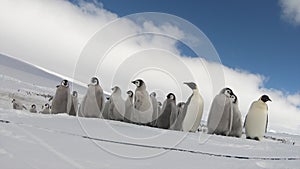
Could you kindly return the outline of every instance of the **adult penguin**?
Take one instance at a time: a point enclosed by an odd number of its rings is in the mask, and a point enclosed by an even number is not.
[[[131,82],[136,85],[136,87],[134,99],[134,116],[138,117],[137,118],[134,122],[140,124],[149,124],[152,120],[153,111],[153,107],[151,101],[151,99],[147,90],[146,89],[146,85],[143,80],[139,79],[135,80]]]
[[[76,116],[78,109],[78,95],[77,91],[73,91],[72,94],[72,96],[71,94],[69,100],[68,98],[67,112],[69,115]]]
[[[36,106],[35,104],[32,104],[30,110],[29,108],[29,112],[33,113],[37,113]]]
[[[99,81],[97,77],[93,77],[91,78],[91,82],[88,86],[88,88],[87,92],[82,101],[81,106],[80,106],[78,115],[81,117],[87,117],[96,118],[100,118],[104,105],[104,99],[103,90],[99,84]]]
[[[153,91],[150,95],[151,100],[153,108],[152,123],[151,121],[150,126],[154,127],[157,126],[157,120],[159,112],[159,107],[156,97],[156,93],[154,92]]]
[[[131,119],[133,118],[133,114],[132,116],[134,110],[133,107],[133,92],[130,90],[126,92],[127,96],[127,98],[125,102],[125,112],[124,121],[130,123],[134,120]]]
[[[234,94],[233,93],[230,97],[230,98],[232,102],[232,107],[233,115],[232,126],[231,130],[229,134],[229,136],[237,137],[241,137],[242,135],[242,127],[243,129],[242,124],[241,113],[238,106],[238,99],[236,95]]]
[[[121,94],[121,89],[117,86],[113,87],[112,90],[113,92],[110,97],[109,114],[110,119],[120,121],[124,121],[125,111],[125,102],[122,97]]]
[[[70,95],[69,84],[68,80],[62,80],[61,84],[57,86],[56,92],[54,96],[52,101],[51,112],[53,114],[63,113],[67,113],[67,107],[69,95]]]
[[[267,102],[272,100],[266,95],[262,95],[259,100],[252,103],[250,107],[247,115],[245,121],[245,126],[246,136],[248,139],[261,140],[264,136],[267,130],[268,120],[268,107],[266,103]]]
[[[185,117],[182,123],[182,131],[189,132],[196,132],[198,128],[200,125],[202,117],[204,105],[203,99],[199,92],[197,85],[193,82],[186,82],[183,84],[185,84],[192,89],[193,93],[192,94],[188,99],[185,105],[184,110]]]
[[[167,96],[165,101],[164,101],[161,115],[158,117],[157,122],[157,126],[158,128],[169,129],[171,124],[170,123],[176,115],[177,113],[176,102],[176,98],[174,94],[173,93],[169,93]]]

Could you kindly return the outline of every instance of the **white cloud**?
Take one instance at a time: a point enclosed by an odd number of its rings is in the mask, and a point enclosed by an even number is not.
[[[195,44],[199,44],[196,38],[177,27],[167,22],[159,25],[147,20],[139,25],[127,19],[114,23],[107,30],[105,25],[115,20],[119,16],[104,9],[101,4],[97,5],[80,1],[78,6],[74,5],[67,1],[39,0],[16,1],[4,0],[0,6],[0,52],[8,54],[65,76],[73,77],[74,70],[81,70],[74,75],[79,80],[87,82],[92,75],[97,73],[105,90],[109,91],[112,85],[119,85],[123,91],[135,87],[128,82],[137,77],[142,77],[146,80],[149,91],[157,91],[159,100],[163,100],[167,92],[175,92],[178,101],[185,101],[191,92],[182,82],[196,80],[205,101],[205,109],[204,118],[206,118],[213,97],[225,86],[231,87],[238,96],[240,108],[244,118],[252,101],[256,100],[263,94],[269,94],[273,101],[269,103],[270,119],[270,128],[278,131],[299,133],[300,112],[299,108],[300,94],[288,94],[277,90],[264,88],[265,78],[264,76],[226,67],[217,63],[212,63],[200,58],[181,57],[176,45],[176,40],[169,37],[180,39],[192,38]],[[118,41],[125,35],[135,34],[141,32],[158,32],[167,36],[154,35],[134,36]],[[206,52],[202,50],[204,56],[212,54],[213,50]],[[104,59],[103,53],[109,49],[111,50]],[[105,28],[99,33],[95,34],[100,28]],[[95,45],[84,46],[88,42]],[[79,57],[82,50],[84,55]],[[92,53],[92,57],[85,57]],[[205,43],[202,49],[207,48]]]
[[[282,9],[282,18],[293,24],[298,25],[300,24],[300,1],[298,0],[279,0],[279,3]]]

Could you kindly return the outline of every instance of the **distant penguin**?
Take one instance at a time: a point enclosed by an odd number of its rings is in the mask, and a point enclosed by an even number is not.
[[[63,80],[60,85],[57,86],[56,92],[54,96],[52,101],[51,112],[53,114],[63,113],[67,113],[67,106],[68,100],[70,93],[69,86],[69,82],[67,80]]]
[[[267,130],[268,120],[268,107],[266,103],[267,101],[271,101],[271,99],[266,95],[262,95],[258,101],[254,101],[251,105],[245,120],[245,125],[246,137],[249,139],[261,140],[264,136]]]
[[[105,101],[104,108],[102,114],[102,118],[105,119],[109,119],[109,114],[108,116],[109,112],[110,98],[107,98],[106,103]]]
[[[125,112],[124,121],[127,122],[132,122],[133,120],[132,121],[133,116],[132,115],[134,110],[133,107],[133,92],[130,90],[126,92],[127,96],[127,98],[125,102]]]
[[[36,106],[35,104],[32,104],[30,110],[29,108],[29,112],[33,113],[37,113]]]
[[[110,97],[109,114],[110,119],[120,121],[124,121],[125,111],[125,102],[122,97],[121,94],[121,89],[117,86],[113,87],[112,90],[113,92]]]
[[[83,99],[79,109],[79,113],[77,114],[81,117],[84,117],[99,118],[102,116],[101,114],[103,110],[104,106],[104,97],[103,90],[99,84],[99,82],[98,78],[94,77],[91,78],[91,82],[88,86],[87,92]]]
[[[72,95],[68,96],[70,97],[68,100],[67,110],[67,114],[74,116],[76,116],[78,109],[78,94],[75,90],[74,92],[73,90]]]
[[[13,99],[12,101],[13,107],[13,109],[19,110],[23,110],[23,109],[27,110],[27,109],[21,102],[16,100],[17,99]]]
[[[147,124],[151,122],[152,121],[153,109],[153,108],[149,94],[146,89],[146,85],[143,80],[139,79],[131,82],[136,85],[136,87],[134,99],[134,111],[133,116],[137,117],[137,118],[135,122],[141,124]]]
[[[233,114],[233,109],[232,102],[230,98],[233,93],[233,91],[229,88],[223,88],[218,95],[216,95],[212,103],[209,114],[207,122],[208,132],[208,134],[214,134],[228,136],[232,128]]]
[[[177,113],[176,118],[174,122],[171,122],[172,124],[170,128],[170,129],[175,130],[180,130],[181,126],[180,124],[182,124],[183,118],[182,119],[183,115],[182,116],[185,104],[184,102],[179,102],[177,105]]]
[[[183,114],[185,114],[184,121],[183,119],[182,126],[182,131],[189,132],[196,132],[198,128],[200,125],[202,117],[204,105],[204,102],[202,97],[199,92],[197,85],[193,82],[187,82],[183,83],[185,84],[192,89],[193,93],[192,94],[188,99],[184,107]]]
[[[157,126],[158,128],[169,129],[170,127],[170,123],[176,115],[177,113],[176,102],[176,98],[174,94],[173,93],[169,93],[167,96],[166,100],[164,101],[162,110],[160,111],[162,112],[158,118],[157,121]]]
[[[150,126],[154,127],[157,126],[157,120],[159,112],[159,108],[158,103],[156,97],[156,93],[154,92],[153,91],[150,95],[151,100],[153,109],[152,122],[151,121]]]
[[[50,114],[51,110],[50,111],[50,106],[47,102],[43,107],[43,110],[39,113],[44,114]]]
[[[230,98],[232,102],[232,107],[233,115],[232,126],[231,130],[229,134],[229,136],[237,137],[241,137],[242,135],[242,127],[243,129],[242,124],[241,113],[238,106],[238,99],[236,95],[234,94],[233,93],[230,97]]]

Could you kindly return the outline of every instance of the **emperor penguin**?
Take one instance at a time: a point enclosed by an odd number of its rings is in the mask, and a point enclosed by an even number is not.
[[[183,119],[183,118],[182,118],[179,119],[179,117],[183,116],[182,115],[185,104],[184,102],[179,102],[177,105],[177,113],[176,118],[174,122],[171,122],[172,124],[170,128],[170,129],[175,130],[180,130],[178,126],[182,126],[178,124],[182,124],[182,123]],[[181,121],[180,119],[182,119]]]
[[[69,95],[70,95],[69,84],[68,80],[62,80],[61,84],[57,86],[56,92],[54,96],[52,101],[51,112],[53,114],[63,113],[67,113],[67,106]]]
[[[30,110],[29,108],[29,112],[33,113],[37,113],[36,106],[35,104],[32,104]]]
[[[120,121],[124,121],[125,111],[125,102],[122,97],[121,94],[121,89],[117,86],[113,87],[112,90],[113,92],[110,97],[109,114],[110,119]]]
[[[125,93],[127,94],[127,98],[125,102],[125,112],[124,121],[130,123],[133,121],[135,120],[132,120],[133,116],[133,110],[134,112],[133,105],[133,91],[129,90]]]
[[[238,99],[236,95],[234,94],[233,93],[230,97],[230,98],[232,102],[232,107],[233,115],[232,126],[231,130],[229,134],[229,136],[237,137],[241,137],[242,135],[242,127],[243,129],[242,124],[241,113],[238,106]]]
[[[214,134],[228,136],[232,128],[233,115],[233,111],[232,102],[230,98],[233,93],[232,89],[228,88],[223,88],[218,95],[216,95],[211,105],[211,106],[207,122],[208,132],[208,134]]]
[[[78,95],[77,91],[73,91],[72,93],[73,94],[69,96],[67,108],[67,114],[71,115],[72,116],[76,116],[78,109]]]
[[[78,115],[81,117],[100,118],[103,110],[104,104],[104,97],[103,90],[99,84],[99,81],[97,77],[93,77],[91,78],[91,82],[92,83],[88,84],[88,87],[86,95],[84,97],[80,106]]]
[[[248,139],[261,140],[264,136],[267,130],[268,120],[268,107],[266,103],[267,102],[272,100],[266,95],[264,95],[260,97],[258,101],[254,101],[251,105],[249,109],[248,113],[245,120],[245,128],[246,136]]]
[[[23,109],[27,110],[27,109],[21,102],[16,100],[17,99],[13,99],[12,101],[13,107],[13,109],[19,110],[23,110]]]
[[[104,107],[102,113],[102,118],[105,119],[109,119],[109,112],[110,98],[107,98],[106,103],[105,101]]]
[[[176,100],[176,98],[174,94],[173,93],[169,93],[166,98],[166,99],[163,104],[162,113],[160,115],[157,120],[157,126],[158,128],[169,129],[171,125],[171,121],[173,121],[177,113]]]
[[[39,113],[44,114],[50,114],[51,110],[50,111],[50,106],[47,102],[43,107],[43,110]]]
[[[154,92],[150,93],[150,96],[153,108],[152,123],[151,121],[150,126],[154,127],[157,126],[157,120],[159,112],[159,108],[158,103],[156,98],[156,94],[157,93]]]
[[[131,82],[136,85],[136,88],[134,98],[134,111],[133,116],[137,117],[137,121],[133,121],[136,123],[141,124],[147,124],[151,122],[152,121],[153,109],[150,96],[147,90],[146,89],[146,85],[144,81],[140,79],[138,79]]]
[[[197,85],[193,82],[186,82],[183,84],[185,84],[192,89],[193,93],[192,94],[188,99],[184,107],[183,114],[185,114],[184,121],[183,119],[182,126],[182,131],[187,132],[196,132],[198,128],[200,125],[203,113],[204,103],[203,99],[199,92]]]

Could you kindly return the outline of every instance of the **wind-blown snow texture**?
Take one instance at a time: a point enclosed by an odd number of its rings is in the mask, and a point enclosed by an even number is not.
[[[54,94],[56,85],[60,79],[51,75],[42,73],[37,69],[26,71],[15,68],[11,65],[0,65],[1,74],[0,79],[0,160],[1,168],[12,169],[42,168],[46,169],[61,168],[67,169],[82,168],[103,168],[107,169],[120,168],[134,168],[138,169],[157,168],[210,168],[214,169],[235,168],[270,168],[274,169],[289,168],[300,168],[300,137],[295,135],[272,133],[268,133],[268,137],[277,139],[265,139],[261,142],[236,138],[208,135],[202,132],[194,133],[186,133],[175,131],[171,131],[100,119],[88,119],[68,116],[67,114],[53,115],[34,114],[27,111],[12,110],[11,99],[16,98],[20,100],[28,107],[33,103],[38,104],[38,111],[41,110],[41,105],[49,101],[46,96]]]

